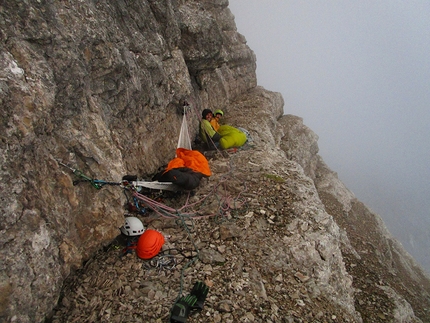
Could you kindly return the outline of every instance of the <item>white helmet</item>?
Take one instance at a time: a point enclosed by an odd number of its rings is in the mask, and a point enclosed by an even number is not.
[[[125,223],[120,229],[122,233],[128,236],[135,236],[143,234],[145,230],[141,220],[135,217],[126,217],[125,219]]]

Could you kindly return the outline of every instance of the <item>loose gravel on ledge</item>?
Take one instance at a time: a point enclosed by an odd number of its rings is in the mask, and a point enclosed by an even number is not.
[[[288,161],[279,161],[276,157],[259,150],[241,150],[234,154],[218,153],[208,157],[213,175],[208,179],[203,179],[198,189],[190,195],[186,193],[174,194],[166,192],[157,197],[162,203],[178,209],[189,204],[197,216],[162,217],[151,211],[144,215],[131,214],[140,218],[146,228],[160,231],[165,236],[165,243],[159,255],[150,260],[143,260],[137,257],[134,251],[123,253],[129,239],[121,234],[109,246],[99,251],[66,281],[58,304],[53,313],[46,321],[50,323],[75,322],[169,322],[170,311],[178,295],[187,295],[196,281],[204,281],[210,288],[203,310],[190,316],[187,322],[357,322],[357,319],[325,298],[313,281],[309,267],[298,270],[296,265],[292,266],[285,251],[290,247],[283,242],[283,237],[294,235],[289,226],[301,216],[295,207],[303,198],[296,193],[297,181],[307,181]],[[369,316],[369,322],[389,322],[392,318],[390,313],[392,306],[387,299],[378,297],[380,310]],[[311,222],[301,221],[301,230],[310,230]],[[369,279],[360,286],[362,295],[366,295],[365,284],[372,285]],[[367,299],[362,298],[358,304],[365,312]],[[347,268],[358,269],[352,262],[345,258]]]

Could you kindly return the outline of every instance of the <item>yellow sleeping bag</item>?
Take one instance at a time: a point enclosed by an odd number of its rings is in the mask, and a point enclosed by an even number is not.
[[[245,133],[234,127],[227,125],[221,125],[218,131],[221,137],[220,141],[219,139],[220,147],[223,149],[228,149],[234,147],[240,147],[244,145],[247,140]]]

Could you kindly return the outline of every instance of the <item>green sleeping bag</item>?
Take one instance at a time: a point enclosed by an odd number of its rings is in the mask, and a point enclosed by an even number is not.
[[[223,149],[228,149],[234,147],[240,147],[246,143],[247,139],[245,133],[234,127],[227,125],[221,125],[218,131],[221,137],[220,141],[219,139],[220,147]]]

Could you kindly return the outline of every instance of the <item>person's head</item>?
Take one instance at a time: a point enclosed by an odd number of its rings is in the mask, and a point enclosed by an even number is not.
[[[207,120],[209,121],[211,120],[213,116],[212,111],[208,109],[204,109],[202,113],[202,118]]]
[[[214,114],[216,119],[219,120],[223,115],[223,111],[219,109],[217,110],[216,110]]]

